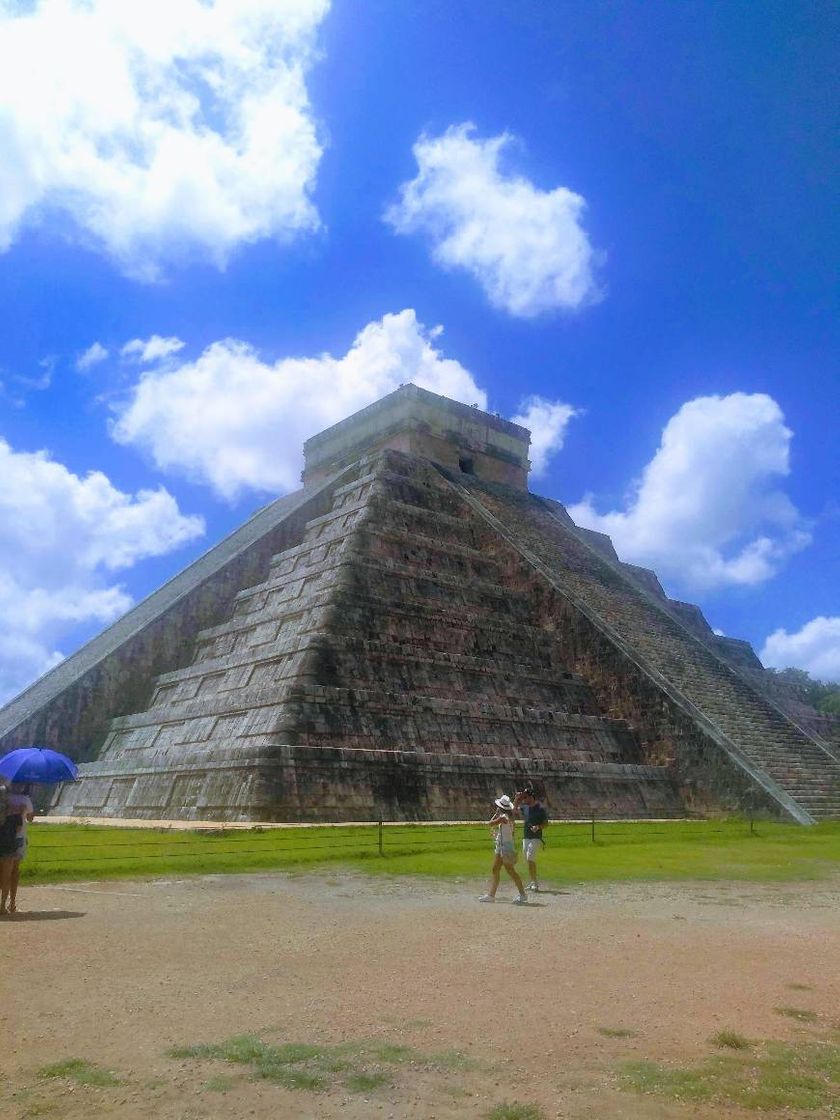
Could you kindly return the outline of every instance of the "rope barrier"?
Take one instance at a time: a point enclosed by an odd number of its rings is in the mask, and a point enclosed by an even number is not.
[[[169,830],[130,839],[94,839],[87,834],[77,840],[70,836],[60,843],[34,844],[31,850],[33,869],[93,863],[127,863],[155,860],[199,859],[202,853],[212,861],[255,855],[277,858],[277,862],[306,862],[309,852],[334,852],[337,857],[354,855],[359,858],[401,856],[431,852],[472,851],[487,844],[487,822],[479,821],[454,824],[383,822],[328,836],[332,825],[319,826],[296,843],[276,843],[279,837],[290,834],[272,830],[220,830],[176,836]],[[746,836],[747,821],[719,822],[693,822],[687,829],[685,821],[656,822],[661,826],[639,829],[613,821],[592,820],[552,821],[550,838],[556,837],[558,845],[583,842],[631,844],[642,844],[656,837],[690,841],[721,836]],[[60,852],[62,856],[41,858],[42,853]],[[757,835],[753,821],[749,821],[749,836]],[[132,854],[113,850],[122,848],[132,849]],[[98,849],[97,854],[83,854],[90,849]],[[293,852],[293,859],[283,858]]]

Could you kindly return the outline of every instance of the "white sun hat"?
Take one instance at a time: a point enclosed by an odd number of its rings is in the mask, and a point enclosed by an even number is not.
[[[514,805],[509,796],[503,795],[494,801],[495,805],[502,809],[510,811],[514,809]]]

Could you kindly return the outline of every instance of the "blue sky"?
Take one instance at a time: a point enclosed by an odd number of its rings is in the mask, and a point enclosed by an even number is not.
[[[836,14],[827,4],[478,2],[305,0],[169,0],[159,3],[0,0],[0,699],[9,697],[279,493],[296,487],[301,440],[409,379],[529,423],[536,435],[532,489],[565,502],[579,522],[610,532],[622,558],[655,568],[671,595],[699,603],[713,627],[751,641],[769,665],[799,665],[824,679],[840,679],[837,312]]]

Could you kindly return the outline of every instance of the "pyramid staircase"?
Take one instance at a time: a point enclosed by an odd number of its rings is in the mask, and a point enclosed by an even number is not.
[[[840,819],[840,756],[830,745],[807,734],[731,666],[718,657],[661,603],[589,544],[580,532],[548,503],[533,495],[502,492],[475,482],[457,484],[473,508],[544,572],[547,578],[617,646],[699,726],[705,728],[726,753],[792,817],[804,823],[822,819]]]

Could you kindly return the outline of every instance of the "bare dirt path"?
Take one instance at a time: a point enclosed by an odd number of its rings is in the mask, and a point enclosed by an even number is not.
[[[619,1089],[615,1069],[627,1057],[693,1063],[710,1054],[709,1036],[725,1028],[755,1039],[795,1039],[807,1030],[837,1028],[840,1004],[840,882],[789,885],[709,884],[592,886],[539,896],[529,909],[476,903],[477,884],[371,880],[333,875],[262,874],[173,880],[41,886],[22,891],[23,914],[0,924],[2,1067],[1,1108],[6,1117],[159,1117],[163,1120],[258,1117],[444,1119],[481,1117],[501,1101],[533,1102],[550,1118],[709,1118],[721,1116],[719,1108],[636,1095]],[[350,1092],[340,1076],[317,1094],[251,1078],[247,1066],[165,1056],[171,1046],[214,1043],[247,1032],[269,1041],[331,1044],[372,1041],[409,1048],[402,1063],[386,1068],[390,1084]],[[69,1058],[85,1059],[120,1076],[119,1086],[88,1086],[67,1078],[39,1078],[38,1068]],[[471,1070],[450,1053],[429,1063],[418,1056],[456,1050],[479,1063]],[[811,1023],[794,1020],[773,1009],[792,1006],[817,1017]]]

